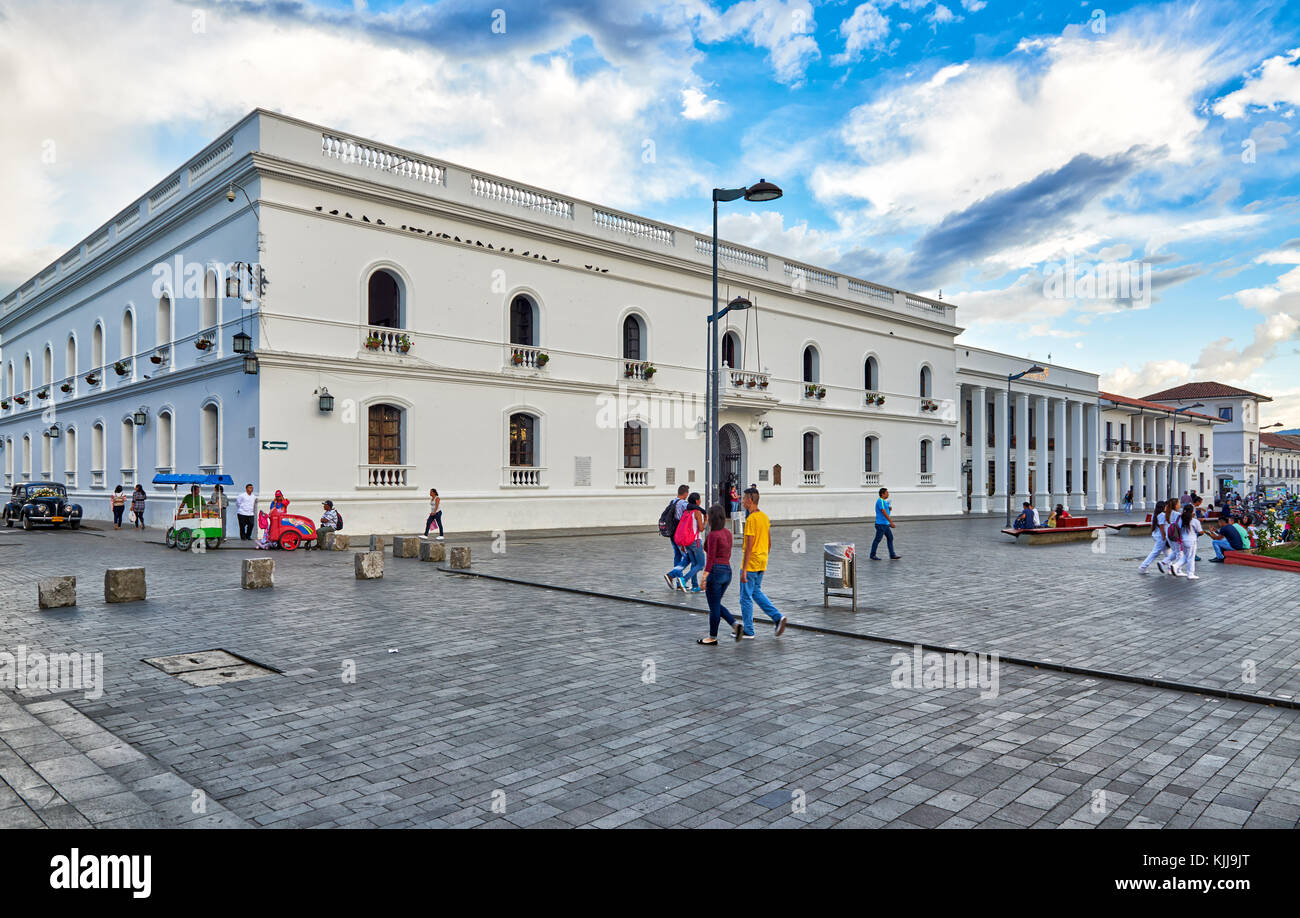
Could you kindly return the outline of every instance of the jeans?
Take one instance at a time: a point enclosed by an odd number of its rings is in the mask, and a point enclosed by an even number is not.
[[[242,540],[251,540],[255,525],[255,516],[249,515],[237,514],[239,529],[239,538]]]
[[[142,506],[138,508],[133,508],[135,515],[135,528],[145,528],[144,507]]]
[[[780,622],[783,616],[771,601],[762,591],[762,581],[765,571],[751,571],[743,575],[745,579],[740,583],[740,602],[744,633],[751,636],[754,634],[753,623],[753,607],[755,603],[775,622]]]
[[[120,527],[124,515],[125,507],[123,506],[115,506],[112,508],[113,512],[114,525]]]
[[[673,551],[673,567],[669,570],[669,575],[675,578],[679,576],[686,563],[685,549],[682,548],[670,539],[671,546]]]
[[[716,638],[718,633],[720,619],[725,619],[730,626],[734,627],[736,620],[722,603],[722,597],[733,578],[730,565],[722,563],[715,563],[709,573],[706,584],[705,590],[710,612],[710,636]]]
[[[697,542],[685,549],[686,561],[689,562],[682,576],[690,581],[690,586],[694,589],[698,589],[698,574],[705,567],[706,557],[703,547]]]
[[[1225,551],[1234,550],[1226,538],[1224,539],[1213,539],[1211,542],[1217,560],[1223,560]]]
[[[892,529],[888,524],[875,523],[875,535],[870,552],[870,556],[875,558],[877,549],[882,537],[886,539],[889,553],[891,557],[895,556]]]
[[[429,515],[426,521],[426,526],[424,534],[427,536],[432,525],[437,524],[440,536],[445,535],[442,523],[442,513],[440,510]]]

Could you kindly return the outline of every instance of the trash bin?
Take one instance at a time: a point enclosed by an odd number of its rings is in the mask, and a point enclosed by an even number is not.
[[[824,544],[824,608],[829,607],[829,598],[833,596],[851,598],[853,610],[857,611],[857,591],[855,571],[855,543],[835,542]]]

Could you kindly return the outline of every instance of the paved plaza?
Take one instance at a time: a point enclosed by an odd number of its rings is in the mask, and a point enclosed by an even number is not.
[[[413,826],[1274,827],[1300,826],[1300,712],[1288,704],[1300,689],[1300,578],[1257,569],[1204,563],[1198,583],[1133,572],[1150,543],[1142,537],[1030,549],[998,534],[998,519],[899,522],[900,561],[866,562],[871,525],[776,526],[766,590],[796,624],[779,639],[763,624],[756,640],[702,648],[705,602],[665,588],[670,548],[658,535],[512,536],[471,539],[476,577],[389,555],[382,581],[356,581],[351,552],[175,552],[150,532],[0,530],[0,649],[103,653],[104,693],[0,691],[0,826]],[[897,642],[936,645],[1097,670],[1097,676],[1003,664],[994,698],[976,688],[924,689],[891,685]],[[278,672],[212,688],[193,686],[142,661],[221,648]],[[821,609],[822,542],[855,541],[860,558],[861,610]],[[131,564],[148,568],[149,599],[124,606],[103,603],[104,569]],[[43,612],[36,609],[36,580],[56,573],[78,576],[78,608]],[[277,561],[274,590],[241,591],[240,560],[269,555]],[[1184,682],[1186,689],[1157,688],[1103,674]],[[1245,692],[1256,700],[1214,698],[1213,691]]]

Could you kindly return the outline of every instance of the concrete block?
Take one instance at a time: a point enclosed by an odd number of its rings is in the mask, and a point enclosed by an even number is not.
[[[386,547],[386,541],[384,536],[380,535],[370,535],[369,547],[371,552],[383,552]]]
[[[441,562],[446,560],[446,547],[445,543],[429,541],[420,543],[419,552],[419,560],[429,562]]]
[[[106,570],[104,584],[105,601],[109,603],[117,603],[139,601],[146,599],[146,587],[145,568],[115,568]]]
[[[328,548],[335,551],[342,551],[349,550],[350,546],[349,534],[337,533],[331,533]]]
[[[43,579],[38,582],[38,606],[42,609],[46,609],[76,606],[76,577],[68,575]]]
[[[368,552],[356,552],[355,557],[355,577],[359,580],[382,579],[384,570],[384,555],[378,551],[370,551]]]
[[[242,562],[241,585],[242,589],[260,589],[274,587],[274,559],[266,558],[247,559]]]
[[[449,566],[453,569],[469,569],[471,566],[471,552],[469,546],[457,546],[451,548],[449,554]]]
[[[394,558],[417,558],[421,540],[415,537],[399,537],[393,537],[393,554]]]
[[[333,540],[336,533],[332,531],[328,531],[322,532],[318,531],[317,540],[317,547],[321,550],[333,550]]]

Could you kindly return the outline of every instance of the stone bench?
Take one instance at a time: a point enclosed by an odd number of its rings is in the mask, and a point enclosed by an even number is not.
[[[393,538],[393,558],[414,558],[418,557],[420,549],[422,542],[418,537],[404,536],[398,536]]]
[[[451,569],[469,569],[471,566],[471,552],[469,546],[456,546],[451,548],[448,554],[448,564]]]
[[[144,568],[114,568],[106,570],[104,582],[105,601],[109,603],[120,603],[146,600],[146,581]]]
[[[1016,538],[1018,544],[1037,545],[1059,544],[1068,542],[1091,541],[1097,538],[1097,532],[1108,528],[1102,525],[1090,526],[1074,526],[1065,527],[1028,529],[1020,529],[1002,528],[1002,533]]]
[[[446,560],[446,543],[429,541],[420,543],[418,556],[420,561],[429,562],[442,562]]]
[[[68,575],[43,579],[38,582],[38,608],[45,609],[71,607],[76,605],[76,577]]]

